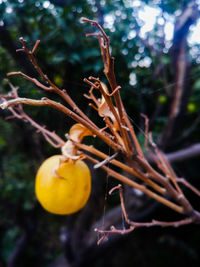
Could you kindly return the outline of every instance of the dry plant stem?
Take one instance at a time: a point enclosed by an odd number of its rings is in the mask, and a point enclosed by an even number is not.
[[[110,95],[106,94],[101,85],[101,82],[99,87],[101,92],[105,99],[107,103],[110,108],[111,111],[117,120],[119,127],[120,132],[122,137],[125,148],[125,150],[128,156],[131,156],[133,153],[133,151],[130,139],[127,133],[127,131],[125,127],[125,123],[122,123],[122,119],[120,119],[123,115],[119,113],[119,116],[118,115],[112,102]],[[116,89],[112,92],[114,93],[116,90]],[[117,93],[119,93],[118,90]],[[118,111],[119,112],[119,108]]]
[[[121,89],[121,86],[117,86],[116,88],[112,93],[108,94],[109,97],[113,96],[115,93]]]
[[[97,136],[105,143],[115,151],[114,155],[110,157],[93,147],[75,142],[73,143],[81,150],[86,151],[104,160],[100,162],[87,154],[82,155],[95,164],[96,167],[100,167],[106,171],[108,175],[146,194],[157,201],[177,212],[191,217],[175,222],[165,222],[155,221],[144,223],[131,222],[128,217],[124,204],[122,188],[120,185],[112,189],[110,193],[117,189],[119,190],[122,210],[126,222],[130,225],[129,229],[120,230],[112,226],[109,231],[97,230],[98,232],[103,233],[103,237],[98,241],[100,242],[105,238],[108,233],[119,233],[123,234],[132,231],[135,227],[154,226],[158,225],[163,226],[178,226],[197,221],[199,220],[200,214],[194,210],[184,195],[178,183],[182,183],[199,196],[200,192],[182,178],[178,178],[164,155],[157,147],[148,131],[149,125],[147,115],[142,115],[145,119],[145,148],[149,151],[149,144],[153,147],[153,151],[152,155],[155,162],[162,172],[161,173],[154,169],[146,159],[136,136],[134,129],[124,108],[119,92],[120,88],[117,84],[114,69],[114,58],[110,56],[109,39],[99,24],[95,21],[83,18],[83,21],[91,23],[99,29],[102,34],[88,34],[87,36],[92,35],[98,37],[104,66],[104,72],[111,88],[111,93],[106,91],[103,84],[98,78],[90,77],[84,80],[91,85],[88,98],[94,101],[93,108],[99,111],[100,106],[102,103],[109,107],[112,117],[108,117],[102,112],[106,126],[100,129],[82,112],[67,93],[66,90],[60,90],[43,72],[37,63],[34,54],[39,44],[37,40],[31,52],[27,49],[25,40],[21,37],[22,49],[17,50],[25,52],[47,86],[36,79],[29,76],[21,72],[13,72],[8,74],[8,76],[15,75],[20,75],[42,89],[48,91],[55,92],[65,100],[71,108],[70,109],[59,103],[47,98],[36,100],[18,97],[16,87],[10,94],[3,98],[4,102],[0,106],[2,109],[7,108],[11,110],[13,116],[29,122],[43,134],[47,141],[57,148],[64,144],[63,140],[53,132],[47,130],[38,124],[27,115],[23,110],[22,104],[37,106],[49,106],[62,112],[91,131],[93,135]],[[105,166],[109,162],[144,182],[144,185],[125,176]],[[101,103],[93,94],[94,89],[98,89],[103,97]],[[127,165],[115,159],[118,154],[122,155],[126,161]],[[113,128],[117,123],[117,129]],[[109,132],[105,130],[109,127]],[[171,200],[166,199],[169,196]]]
[[[100,103],[95,97],[93,94],[93,90],[94,88],[98,90],[99,90],[99,80],[95,78],[92,77],[92,78],[97,80],[98,82],[98,86],[97,86],[90,81],[85,78],[84,81],[90,85],[91,85],[91,88],[89,92],[90,95],[84,95],[87,99],[91,99],[95,104],[97,106],[95,106],[91,103],[88,104],[95,109],[97,111],[99,111]],[[119,132],[115,131],[112,123],[109,118],[110,117],[104,117],[104,120],[106,124],[106,126],[102,129],[100,130],[104,130],[108,128],[110,129],[110,130],[113,135],[113,140],[115,137],[116,142],[120,145],[124,146],[124,143],[121,137],[118,133]],[[115,112],[115,109],[111,100],[112,107],[113,105],[113,109]],[[101,88],[103,92],[104,94],[104,90]],[[109,107],[110,101],[109,104],[107,103]],[[110,106],[110,110],[112,109]],[[116,114],[118,117],[117,113]],[[117,120],[116,117],[115,119]],[[119,126],[119,121],[118,124]]]
[[[132,138],[137,152],[139,156],[144,158],[144,155],[141,148],[136,136],[134,129],[128,118],[127,113],[126,116],[124,116],[125,121],[127,126],[128,127]]]
[[[99,106],[99,102],[98,101],[93,94],[94,87],[92,86],[89,92],[90,96],[89,96],[85,94],[83,95],[87,98],[93,100],[93,101],[97,107]]]
[[[50,87],[48,87],[44,85],[36,79],[29,76],[19,71],[17,72],[13,72],[7,73],[8,78],[9,76],[18,75],[22,76],[26,79],[32,82],[33,83],[37,86],[43,89],[44,90],[48,91],[52,91],[52,88]]]
[[[131,225],[135,227],[149,227],[154,226],[169,227],[169,226],[176,227],[192,223],[195,220],[191,217],[187,217],[189,218],[186,218],[182,220],[169,222],[153,220],[150,222],[137,222],[139,223],[135,222],[131,222]]]
[[[109,128],[111,132],[115,138],[116,142],[121,145],[123,145],[123,141],[121,137],[118,133],[119,132],[114,131],[113,126],[113,125],[108,117],[104,117],[104,120],[106,124]]]
[[[148,141],[149,126],[149,121],[146,115],[142,113],[140,114],[145,120],[145,147],[148,153],[149,151],[149,146],[148,148],[149,139]]]
[[[98,109],[93,103],[89,103],[89,107],[90,106],[97,111],[98,111]],[[108,127],[104,128],[106,127],[103,128],[106,129]]]
[[[119,151],[123,148],[111,140],[108,136],[101,132],[99,128],[94,127],[89,123],[69,109],[61,104],[47,98],[43,98],[42,100],[36,100],[25,98],[18,98],[16,99],[11,100],[7,101],[4,101],[0,106],[2,109],[9,108],[9,107],[17,105],[22,104],[37,106],[48,106],[58,110],[62,112],[77,122],[81,123],[83,125],[90,130],[90,131],[101,139],[112,148],[116,151]]]
[[[64,140],[63,140],[54,132],[52,132],[46,129],[37,123],[25,113],[22,116],[23,119],[26,120],[34,127],[40,132],[44,135],[45,138],[53,147],[58,148],[62,147],[65,143]],[[55,141],[52,141],[53,140]]]
[[[7,117],[6,120],[15,118],[23,120],[26,122],[29,122],[33,127],[37,129],[37,132],[41,132],[42,134],[45,138],[53,147],[58,148],[62,147],[64,144],[65,143],[54,131],[52,132],[46,129],[46,127],[40,125],[35,121],[27,114],[24,112],[23,108],[24,107],[20,104],[15,107],[10,107],[9,109],[12,113],[13,115]],[[7,82],[12,90],[8,95],[2,95],[1,97],[8,100],[11,98],[14,99],[18,98],[18,87],[14,87],[10,81],[6,79]]]
[[[11,72],[6,75],[8,76],[16,75],[20,75],[22,76],[26,79],[30,81],[42,89],[47,91],[51,91],[56,93],[62,97],[73,109],[73,111],[77,112],[78,114],[86,120],[88,121],[95,126],[96,126],[93,122],[89,120],[87,116],[82,112],[71,98],[67,93],[66,90],[61,90],[52,83],[53,87],[52,86],[48,87],[39,82],[38,80],[27,75],[21,72]]]
[[[149,133],[149,121],[148,117],[144,114],[141,114],[141,115],[145,120],[145,146],[147,151],[150,151],[148,146],[149,142],[150,144],[153,148],[157,157],[157,158],[152,154],[154,159],[158,166],[163,172],[164,174],[170,178],[178,193],[182,195],[184,194],[178,185],[175,178],[176,178],[176,175],[171,166],[167,160],[162,152],[161,152],[153,141],[152,135],[153,134]],[[157,159],[158,157],[158,161]]]
[[[37,131],[42,133],[42,134],[45,138],[53,147],[58,148],[62,147],[65,143],[55,132],[52,132],[46,129],[45,126],[42,126],[40,125],[36,122],[22,110],[19,110],[18,113],[11,107],[9,109],[13,114],[13,116],[10,116],[5,119],[11,119],[16,118],[26,121],[24,122],[29,122],[33,127],[37,129]]]
[[[102,87],[99,79],[97,78],[95,78],[91,76],[90,75],[89,80],[92,80],[98,83],[98,86],[96,86],[85,78],[84,81],[86,82],[95,88],[100,90],[101,93],[108,105],[115,118],[118,123],[118,124],[120,128],[120,119],[116,111],[111,99],[106,93]]]
[[[195,221],[195,217],[189,217],[182,220],[176,221],[168,222],[153,220],[150,222],[138,222],[130,221],[128,217],[125,206],[124,201],[123,193],[121,184],[119,184],[119,185],[113,188],[109,191],[110,196],[114,190],[119,190],[120,200],[122,212],[124,216],[124,218],[127,224],[128,224],[131,226],[127,229],[117,229],[113,226],[110,227],[110,230],[103,230],[96,228],[95,231],[104,235],[102,237],[98,242],[98,244],[102,242],[105,237],[109,234],[114,234],[112,233],[119,234],[125,234],[129,233],[135,229],[136,228],[142,227],[159,226],[164,227],[171,226],[176,227],[194,222]]]
[[[107,230],[95,229],[95,231],[103,235],[102,239],[99,240],[98,242],[98,246],[100,243],[99,241],[101,241],[102,242],[108,234],[123,234],[121,235],[127,234],[131,232],[136,228],[147,227],[157,226],[164,227],[177,227],[189,224],[195,221],[190,217],[182,220],[170,222],[161,221],[153,220],[150,222],[131,222],[130,227],[131,228],[125,229],[117,229],[113,226],[110,227],[110,230]]]
[[[187,181],[183,178],[178,178],[177,176],[176,181],[179,183],[181,183],[187,187],[197,195],[200,197],[200,191],[198,190]]]
[[[184,194],[183,193],[176,180],[176,176],[177,177],[168,161],[162,152],[156,147],[155,150],[161,161],[163,166],[165,167],[166,171],[166,172],[170,178],[176,189],[180,194]]]
[[[100,90],[100,91],[106,102],[110,110],[114,116],[118,124],[119,129],[123,136],[123,134],[124,130],[121,124],[121,121],[119,115],[118,115],[114,106],[112,102],[110,94],[107,94],[104,90],[99,79],[94,77],[90,76],[89,79],[95,81],[98,85],[98,86],[93,83],[85,78],[84,81],[92,86],[92,88],[96,88],[96,89]],[[129,139],[128,142],[126,138],[123,138],[123,141],[125,142],[121,142],[118,144],[124,144],[125,146],[124,148],[127,154],[130,155],[131,155],[132,151],[131,145]],[[109,124],[108,124],[111,131],[116,138],[117,133],[113,133],[113,126]],[[117,138],[115,139],[119,141],[119,138]],[[115,91],[116,93],[116,88]],[[129,141],[129,145],[128,143]]]
[[[88,18],[82,18],[83,23],[84,22],[88,22],[90,23],[99,29],[103,37],[105,44],[102,45],[102,42],[100,42],[101,54],[103,54],[102,59],[103,57],[104,65],[104,72],[112,90],[113,93],[117,87],[118,87],[114,71],[114,59],[110,54],[109,43],[109,39],[108,37],[102,28],[96,21],[87,19]],[[131,154],[132,148],[130,140],[127,131],[121,126],[125,126],[123,109],[124,110],[120,95],[118,89],[114,95],[115,102],[118,110],[120,119],[120,131],[122,135],[127,153],[129,155]]]
[[[96,85],[90,81],[88,79],[84,78],[84,82],[89,83],[87,84],[91,85],[91,88],[96,88],[94,89],[100,90],[100,91],[104,98],[106,102],[109,107],[110,111],[111,111],[115,118],[118,123],[120,129],[120,121],[119,117],[111,100],[105,92],[102,87],[100,82],[98,78],[90,77],[88,78],[91,80],[95,80],[93,81],[98,82],[98,85]],[[94,100],[94,96],[90,98],[92,98],[92,99],[97,105],[98,108],[99,104],[99,103],[95,101]]]
[[[165,175],[167,175],[171,180],[174,186],[179,194],[183,194],[183,193],[176,181],[176,178],[177,176],[173,170],[170,164],[162,152],[161,152],[153,141],[152,136],[153,135],[149,134],[149,140],[152,147],[153,147],[156,154],[161,164],[156,163],[161,166]]]
[[[103,230],[96,228],[95,227],[94,231],[100,233],[98,234],[103,234],[103,236],[98,240],[97,244],[100,245],[101,242],[106,238],[108,234],[119,234],[123,235],[127,234],[131,232],[135,229],[135,227],[131,225],[130,228],[121,230],[122,229],[117,229],[113,226],[110,227],[110,230]]]
[[[34,54],[40,42],[41,41],[37,40],[32,50],[33,51],[29,51],[26,46],[26,42],[21,36],[20,40],[22,44],[22,49],[16,50],[18,51],[22,51],[26,53],[29,58],[29,59],[41,77],[50,87],[47,87],[43,85],[36,79],[30,77],[20,72],[14,72],[7,74],[10,75],[14,75],[18,74],[23,76],[27,79],[31,81],[44,90],[53,91],[59,95],[72,107],[73,111],[77,112],[79,115],[95,127],[97,126],[81,111],[81,110],[75,103],[67,93],[66,90],[61,90],[49,79],[47,75],[45,75],[41,68],[39,66],[34,56]]]
[[[183,194],[183,193],[181,194],[175,190],[173,186],[172,186],[167,178],[163,176],[151,167],[151,165],[144,159],[138,156],[136,156],[135,159],[135,161],[147,171],[152,178],[153,179],[164,186],[170,196],[178,203],[184,208],[184,212],[185,214],[189,214],[193,212],[193,208]]]
[[[99,34],[90,34],[86,36],[92,35],[96,35],[98,37],[101,51],[102,58],[104,63],[104,72],[106,76],[112,90],[113,93],[117,87],[118,87],[115,76],[114,69],[114,59],[110,54],[109,43],[109,39],[108,37],[102,28],[96,21],[90,20],[86,18],[82,18],[83,23],[84,22],[88,22],[90,23],[99,29],[103,37],[105,44],[103,44],[103,42]],[[128,150],[128,155],[130,155],[132,150],[132,146],[127,132],[123,127],[126,123],[129,129],[138,153],[142,158],[143,154],[143,153],[135,135],[133,128],[129,120],[125,110],[120,96],[119,91],[118,90],[114,96],[115,102],[118,110],[121,122],[122,127],[121,128],[122,137],[125,143],[126,149],[127,152]]]
[[[135,169],[134,169],[119,161],[115,159],[113,159],[109,162],[112,164],[129,173],[133,175],[139,179],[143,181],[149,186],[151,187],[156,191],[164,195],[165,193],[166,195],[166,189],[158,185],[154,182],[144,176],[139,170]],[[98,157],[105,159],[109,158],[110,157],[106,154],[98,150],[92,146],[87,146],[87,145],[75,142],[74,143],[78,148],[91,153],[97,156]]]
[[[106,235],[111,234],[125,234],[129,233],[135,229],[135,228],[148,227],[158,226],[163,227],[177,227],[189,224],[194,222],[194,220],[192,217],[188,217],[188,218],[182,220],[169,222],[163,221],[152,220],[151,222],[130,222],[130,228],[126,229],[117,229],[113,226],[110,227],[110,230],[105,230],[97,229],[96,227],[95,231],[102,234]]]
[[[123,126],[125,126],[124,115],[123,109],[124,110],[123,106],[119,92],[118,90],[114,95],[115,102],[118,110],[120,119],[121,119],[120,130],[122,137],[123,138],[127,153],[130,156],[132,153],[132,147],[131,142],[129,136],[127,132]],[[114,69],[111,73],[108,71],[104,70],[107,78],[109,82],[110,85],[114,84],[111,87],[113,92],[118,86],[116,82],[114,74]]]
[[[154,220],[151,221],[153,222],[144,222],[146,223],[140,222],[134,222],[129,220],[127,212],[125,207],[123,193],[121,184],[119,184],[119,185],[115,187],[111,190],[110,190],[109,194],[111,194],[114,190],[118,189],[119,191],[120,197],[120,201],[123,214],[126,222],[135,228],[136,227],[142,227],[147,226],[145,227],[156,226],[164,226],[162,227],[168,226],[172,226],[176,227],[181,225],[188,224],[195,221],[195,217],[189,217],[182,220],[170,222],[166,222]]]
[[[133,149],[127,132],[124,130],[125,122],[129,125],[128,127],[130,130],[129,126],[131,126],[131,134],[133,139],[136,146],[137,151],[141,157],[142,155],[143,157],[143,153],[138,142],[133,129],[131,125],[123,105],[119,92],[118,88],[121,88],[117,84],[114,71],[114,59],[110,54],[109,43],[109,39],[108,37],[102,28],[96,21],[90,20],[86,18],[82,18],[82,21],[91,23],[92,24],[98,28],[102,34],[104,39],[105,45],[104,45],[101,37],[100,34],[88,34],[85,36],[97,36],[99,40],[99,43],[102,57],[104,65],[104,72],[106,76],[112,90],[112,94],[110,94],[110,95],[114,94],[115,102],[119,112],[121,122],[120,126],[120,130],[125,144],[126,150],[128,153],[128,155],[131,155],[132,149]]]
[[[132,187],[141,191],[146,194],[152,198],[174,210],[178,212],[179,213],[184,213],[184,209],[180,206],[174,203],[155,193],[148,189],[144,186],[137,183],[126,177],[125,176],[118,173],[109,168],[104,165],[104,166],[100,167],[103,169],[108,173],[108,175]],[[100,162],[95,159],[89,156],[90,155],[85,155],[86,158],[95,164],[97,164]]]
[[[118,153],[117,151],[116,153],[109,157],[108,157],[101,162],[93,166],[94,169],[100,168],[102,166],[109,163],[110,161],[116,157],[117,157]]]
[[[44,137],[53,147],[58,148],[62,147],[65,143],[55,132],[51,132],[44,127],[46,126],[42,126],[37,123],[30,117],[25,113],[23,112],[17,113],[14,109],[10,107],[9,109],[12,113],[13,115],[6,117],[6,121],[7,120],[15,118],[23,120],[26,122],[28,122],[34,127],[37,129],[37,132],[41,132]]]
[[[109,191],[109,195],[111,195],[115,190],[119,190],[120,199],[121,207],[124,217],[125,221],[128,223],[130,223],[130,219],[129,221],[128,215],[125,208],[124,200],[123,195],[122,186],[120,183],[119,185],[114,187]]]

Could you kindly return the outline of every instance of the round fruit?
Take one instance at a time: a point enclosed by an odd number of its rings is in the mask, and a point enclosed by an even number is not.
[[[61,155],[56,155],[49,158],[43,162],[38,171],[36,177],[35,189],[36,195],[39,201],[44,208],[51,213],[63,215],[77,212],[85,206],[90,195],[91,189],[91,178],[89,169],[85,163],[81,160],[73,161],[69,161],[60,163]]]

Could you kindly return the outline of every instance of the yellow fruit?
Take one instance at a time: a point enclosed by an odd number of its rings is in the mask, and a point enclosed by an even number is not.
[[[51,213],[63,215],[67,214],[71,214],[76,212],[83,208],[86,204],[90,195],[91,189],[91,178],[89,169],[85,163],[81,160],[64,162],[59,165],[59,161],[62,156],[60,155],[56,155],[49,158],[43,162],[38,171],[36,177],[35,189],[36,195],[39,201],[44,208]],[[56,178],[55,171],[56,167],[58,167],[56,171],[57,176]]]

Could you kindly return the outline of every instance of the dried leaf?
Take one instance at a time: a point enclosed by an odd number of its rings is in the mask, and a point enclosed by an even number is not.
[[[82,142],[82,139],[86,136],[90,136],[92,135],[91,131],[81,124],[77,124],[79,123],[75,124],[70,128],[69,134],[70,138],[77,142]]]
[[[118,123],[116,119],[110,109],[103,95],[102,96],[102,97],[100,101],[101,103],[98,109],[99,116],[104,117],[108,117],[112,120],[113,124],[113,129],[116,131],[120,130],[119,129]],[[109,92],[107,86],[103,83],[101,81],[101,85],[106,94],[110,93]],[[118,112],[118,111],[116,107],[115,108],[117,114]]]
[[[86,127],[82,125],[77,123],[78,124],[74,124],[70,129],[69,134],[70,139],[74,140],[73,141],[81,143],[83,138],[86,136],[89,136],[93,134],[86,128]],[[68,158],[75,160],[79,159],[80,156],[77,156],[77,149],[74,144],[71,140],[68,140],[63,146],[61,149],[63,155],[67,157]]]

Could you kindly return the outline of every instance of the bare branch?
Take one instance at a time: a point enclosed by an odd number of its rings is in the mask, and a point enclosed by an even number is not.
[[[92,127],[96,127],[96,126],[85,114],[75,103],[67,93],[66,90],[60,90],[48,77],[42,70],[39,66],[34,56],[34,54],[40,42],[41,41],[37,40],[32,50],[30,52],[26,46],[26,41],[21,37],[19,39],[22,44],[22,48],[21,51],[25,52],[25,53],[28,57],[30,61],[41,77],[49,86],[50,87],[47,87],[42,84],[37,80],[34,78],[32,78],[20,72],[14,72],[7,74],[10,75],[17,75],[15,74],[21,75],[25,78],[29,80],[41,88],[48,91],[52,91],[56,93],[60,96],[72,107],[73,111],[77,112],[80,116],[91,124],[94,126]]]
[[[178,212],[179,213],[184,213],[184,208],[176,204],[155,193],[148,189],[144,186],[137,183],[131,180],[125,176],[118,173],[109,168],[104,165],[101,168],[105,170],[108,174],[109,176],[113,177],[122,182],[130,186],[139,190],[148,195],[152,198],[174,210]],[[100,162],[96,160],[88,155],[85,155],[86,158],[95,164],[97,164]]]
[[[87,19],[88,18],[82,18],[83,23],[84,22],[88,22],[90,23],[99,29],[103,37],[105,44],[102,43],[101,38],[99,38],[101,52],[104,64],[104,72],[106,76],[111,88],[113,93],[115,90],[114,97],[116,105],[119,115],[120,123],[119,125],[121,134],[124,141],[126,153],[130,156],[132,153],[132,147],[131,142],[129,136],[127,132],[122,126],[125,126],[125,118],[124,118],[126,115],[119,92],[120,91],[115,89],[119,87],[118,86],[116,80],[114,69],[114,58],[110,56],[109,39],[108,37],[102,28],[96,21]]]
[[[149,154],[150,152],[155,164],[159,168],[154,168],[148,160],[148,155],[144,155],[133,127],[127,114],[121,99],[120,92],[121,88],[117,83],[114,70],[114,58],[110,55],[109,38],[99,24],[95,21],[84,18],[82,20],[90,23],[99,29],[100,33],[87,34],[87,36],[95,36],[98,38],[104,67],[104,72],[109,84],[109,88],[97,78],[90,76],[89,79],[84,79],[91,87],[88,94],[84,96],[93,102],[89,103],[98,113],[105,124],[100,128],[90,120],[86,114],[80,109],[67,93],[65,89],[61,90],[52,82],[39,66],[34,55],[40,42],[38,39],[31,50],[28,50],[25,40],[21,36],[22,50],[28,57],[42,79],[42,82],[21,72],[14,72],[8,73],[8,76],[15,75],[19,75],[28,80],[45,91],[51,91],[62,97],[70,107],[66,107],[60,103],[47,98],[43,98],[39,100],[18,97],[17,89],[11,85],[12,92],[6,95],[0,95],[3,101],[0,105],[1,109],[9,109],[13,114],[7,118],[17,118],[28,122],[38,130],[53,147],[62,147],[62,153],[64,154],[65,143],[55,132],[51,132],[36,122],[24,112],[23,105],[46,106],[56,109],[66,115],[86,128],[90,135],[97,136],[113,150],[111,157],[93,147],[82,144],[78,139],[73,140],[72,136],[66,135],[75,151],[73,155],[76,159],[80,157],[85,158],[93,163],[95,169],[101,168],[107,172],[108,176],[112,177],[142,192],[158,202],[181,214],[185,215],[186,219],[172,222],[159,221],[153,220],[150,222],[136,222],[130,221],[126,211],[123,197],[122,186],[119,185],[111,190],[110,195],[115,189],[119,190],[122,213],[129,228],[120,230],[111,225],[109,230],[96,229],[97,232],[103,234],[98,243],[101,243],[109,233],[125,234],[130,232],[139,227],[160,226],[177,226],[192,223],[196,223],[200,221],[200,216],[199,212],[195,211],[183,193],[178,183],[182,183],[200,197],[200,192],[194,187],[182,178],[178,178],[167,158],[160,150],[153,141],[151,133],[149,133],[149,122],[147,116],[142,114],[145,120],[145,147]],[[101,93],[101,98],[97,99],[93,93],[95,89]],[[119,155],[124,157],[125,164],[115,158]],[[110,167],[115,166],[115,171]],[[109,167],[105,165],[109,163]]]
[[[187,181],[183,178],[178,178],[177,176],[176,181],[179,183],[181,183],[187,187],[197,195],[200,197],[200,191],[196,188],[193,186]]]
[[[95,167],[92,168],[96,169],[102,167],[102,166],[107,164],[108,163],[118,155],[118,152],[117,152],[111,156],[107,158],[101,162],[93,166]]]
[[[113,159],[109,162],[112,164],[129,173],[141,180],[145,182],[147,185],[151,187],[156,191],[162,194],[166,194],[166,190],[162,187],[158,185],[154,182],[149,179],[138,169],[133,167],[131,167],[115,159]],[[74,143],[78,148],[91,153],[96,156],[101,158],[105,159],[109,157],[108,155],[98,150],[92,146],[88,146],[84,144],[77,143],[73,141]]]
[[[20,72],[13,72],[7,73],[7,75],[8,77],[14,75],[20,75],[24,77],[26,79],[30,81],[36,85],[37,86],[47,91],[50,91],[54,89],[50,87],[48,87],[39,82],[37,79],[29,77],[29,76],[19,71]]]
[[[102,237],[98,242],[98,244],[109,234],[121,234],[123,235],[129,233],[135,229],[136,228],[155,226],[167,227],[171,226],[176,227],[194,222],[196,219],[196,217],[189,217],[182,220],[176,221],[168,222],[153,220],[150,222],[138,222],[130,221],[128,217],[128,215],[126,211],[124,201],[122,187],[120,183],[119,185],[113,188],[109,191],[109,194],[112,194],[113,191],[118,190],[119,190],[121,207],[126,223],[130,225],[130,227],[126,229],[117,229],[113,226],[111,226],[109,230],[104,230],[96,228],[93,230],[104,235]]]
[[[43,98],[40,100],[36,100],[25,98],[18,98],[16,99],[11,100],[7,101],[4,101],[1,105],[0,103],[0,108],[5,109],[16,105],[23,104],[37,106],[48,106],[58,110],[65,114],[74,120],[80,123],[90,130],[91,132],[100,138],[106,143],[114,149],[114,150],[119,151],[121,150],[121,147],[109,138],[97,128],[90,124],[82,118],[66,107],[59,103],[54,101],[47,98]]]

